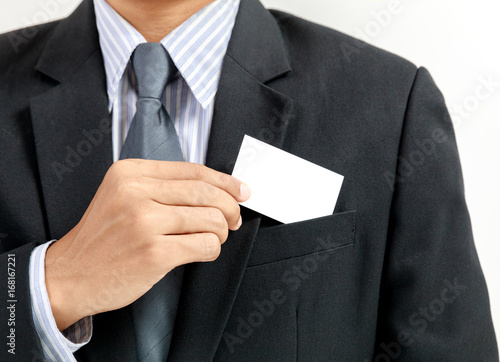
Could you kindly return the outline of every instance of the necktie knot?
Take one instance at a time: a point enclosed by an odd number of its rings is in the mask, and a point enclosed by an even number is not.
[[[138,94],[139,98],[149,98],[160,99],[166,86],[175,76],[177,70],[172,60],[162,44],[158,43],[143,43],[136,48],[132,56],[132,63],[137,80],[138,86]]]

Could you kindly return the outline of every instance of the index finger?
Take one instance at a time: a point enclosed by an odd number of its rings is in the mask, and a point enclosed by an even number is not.
[[[165,180],[198,180],[206,182],[216,187],[225,191],[234,197],[239,202],[247,201],[251,194],[250,188],[244,183],[232,176],[212,169],[200,164],[185,162],[159,161],[145,160],[133,160],[137,162],[137,167],[143,176],[156,179]]]

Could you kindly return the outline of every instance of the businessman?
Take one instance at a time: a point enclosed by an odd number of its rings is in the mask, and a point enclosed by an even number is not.
[[[307,360],[372,361],[412,360],[495,361],[498,357],[486,286],[474,246],[453,130],[442,96],[427,71],[393,55],[342,34],[277,11],[267,11],[257,0],[84,0],[69,18],[0,36],[0,185],[1,283],[5,292],[1,300],[2,360],[113,361]],[[285,225],[237,204],[252,197],[250,187],[230,176],[245,133],[344,176],[344,182],[333,215]]]

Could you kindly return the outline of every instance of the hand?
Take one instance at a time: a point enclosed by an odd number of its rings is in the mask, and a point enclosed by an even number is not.
[[[83,317],[121,308],[130,304],[144,294],[170,271],[180,265],[193,262],[213,261],[218,257],[221,247],[228,237],[228,229],[237,230],[241,225],[240,209],[238,203],[248,199],[250,195],[249,187],[230,176],[197,164],[182,162],[171,162],[128,159],[116,162],[111,166],[82,219],[69,233],[48,248],[46,258],[46,284],[52,311],[59,329],[64,330]]]

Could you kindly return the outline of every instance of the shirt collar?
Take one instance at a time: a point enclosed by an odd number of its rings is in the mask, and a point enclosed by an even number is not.
[[[240,0],[216,0],[195,14],[164,38],[161,43],[169,53],[172,59],[197,101],[206,109],[212,102],[217,92],[223,61],[232,32],[239,6]],[[94,0],[96,21],[106,74],[109,105],[110,112],[116,96],[118,87],[133,52],[138,45],[146,42],[143,36],[129,23],[122,17],[104,0]]]

